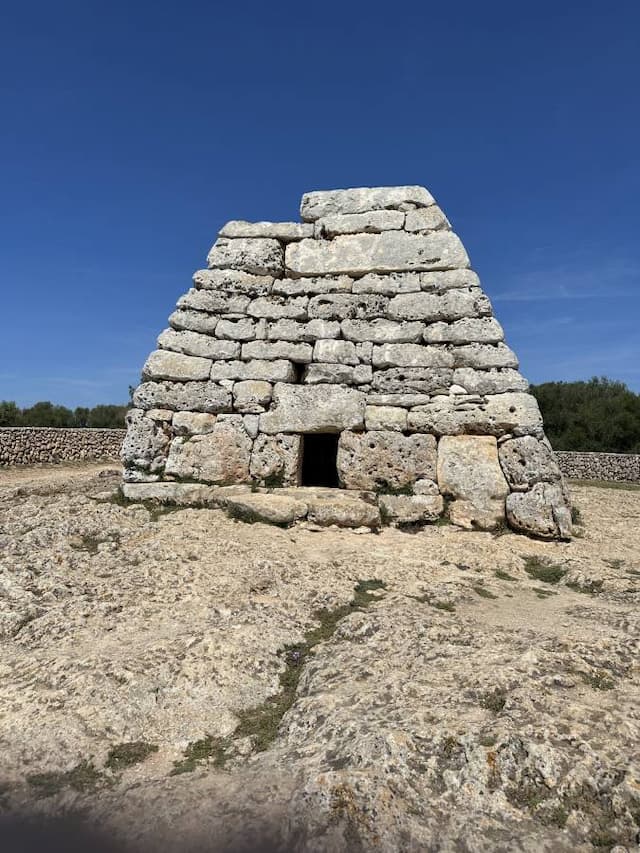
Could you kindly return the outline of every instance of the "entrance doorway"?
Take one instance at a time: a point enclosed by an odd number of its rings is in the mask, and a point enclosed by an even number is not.
[[[317,433],[302,435],[302,467],[301,486],[315,486],[333,488],[339,487],[339,482],[337,468],[337,454],[339,434],[325,433]]]

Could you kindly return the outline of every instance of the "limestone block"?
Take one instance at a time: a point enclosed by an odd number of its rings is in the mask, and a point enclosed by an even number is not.
[[[294,222],[271,222],[267,221],[255,222],[249,222],[241,220],[235,220],[226,223],[219,233],[219,237],[234,238],[270,238],[285,242],[294,241],[313,236],[313,225]]]
[[[248,482],[251,450],[253,442],[244,429],[241,416],[237,416],[237,420],[232,420],[233,416],[227,416],[227,420],[218,419],[212,432],[202,435],[196,435],[188,439],[181,437],[173,438],[165,468],[166,474],[182,478],[187,478],[209,483],[228,484]]]
[[[242,360],[259,359],[273,360],[278,359],[287,359],[296,363],[307,363],[311,361],[313,350],[310,344],[306,343],[298,343],[283,341],[274,342],[258,341],[252,341],[242,345]]]
[[[517,491],[526,491],[537,482],[561,483],[561,473],[552,450],[536,438],[532,436],[523,436],[518,438],[508,440],[502,443],[499,448],[499,457],[502,469],[512,490]]]
[[[352,288],[353,294],[368,293],[374,293],[391,296],[401,293],[417,292],[421,290],[420,273],[397,273],[383,274],[374,273],[368,274],[354,281]]]
[[[166,350],[156,350],[149,355],[143,367],[142,376],[144,380],[150,380],[165,379],[178,381],[199,380],[208,379],[212,363],[209,359],[184,355]]]
[[[163,349],[188,355],[202,357],[214,360],[239,358],[241,345],[233,341],[219,339],[192,331],[177,331],[170,328],[161,333],[158,339],[158,346]]]
[[[307,501],[308,510],[307,521],[320,526],[330,526],[334,525],[347,528],[370,527],[375,529],[379,527],[381,523],[380,511],[376,505],[364,500],[337,491],[330,497],[324,497],[312,498]]]
[[[366,385],[372,381],[372,369],[370,365],[363,365],[352,366],[334,363],[313,363],[306,368],[303,379],[303,383],[311,385],[325,383],[340,385]]]
[[[193,276],[194,285],[197,289],[214,290],[233,295],[243,295],[252,297],[267,296],[272,290],[273,276],[256,275],[239,270],[226,269],[224,270],[198,270]]]
[[[358,360],[362,363],[371,364],[373,355],[373,342],[361,342],[355,344]]]
[[[279,279],[274,282],[272,293],[278,295],[292,296],[308,294],[321,294],[335,292],[351,292],[352,286],[352,279],[347,276],[325,276],[321,277],[301,278],[289,278]]]
[[[224,503],[226,508],[232,516],[252,523],[261,522],[282,526],[288,526],[301,519],[307,515],[307,503],[290,496],[270,493],[251,493],[229,497]]]
[[[124,466],[134,466],[145,471],[153,473],[163,470],[170,440],[170,432],[165,423],[155,421],[147,416],[145,411],[138,409],[131,409],[127,414],[126,419],[127,431],[121,449],[121,458]]]
[[[248,435],[253,439],[257,438],[259,431],[259,414],[243,414],[243,425]]]
[[[310,299],[306,296],[289,298],[278,296],[272,296],[257,299],[252,301],[248,307],[247,312],[250,316],[272,320],[286,319],[301,320],[307,320],[307,306]]]
[[[155,421],[167,422],[171,422],[174,414],[173,410],[167,409],[152,409],[146,411],[146,416],[150,418]]]
[[[436,520],[443,514],[444,502],[441,495],[393,495],[381,494],[379,498],[380,513],[384,523],[405,524],[431,522]]]
[[[205,434],[213,431],[216,421],[216,415],[183,411],[174,413],[172,421],[173,428],[176,435],[186,435]]]
[[[219,320],[218,316],[212,316],[203,312],[194,310],[176,310],[169,316],[169,325],[173,328],[179,330],[187,330],[211,335],[215,333]]]
[[[405,220],[405,215],[402,211],[388,210],[375,210],[362,213],[346,214],[330,214],[315,221],[315,235],[321,237],[332,237],[338,235],[361,233],[377,233],[388,230],[397,230],[403,228]]]
[[[308,307],[308,317],[327,320],[360,319],[373,319],[385,314],[388,302],[388,298],[378,295],[328,294],[311,297]]]
[[[447,218],[439,207],[434,204],[429,207],[417,209],[407,212],[404,227],[406,231],[422,233],[435,230],[446,230],[450,229],[450,224]]]
[[[122,493],[127,500],[134,501],[149,501],[180,505],[207,505],[214,502],[217,491],[216,487],[208,486],[197,483],[159,482],[155,483],[125,483],[122,487]]]
[[[559,538],[567,539],[571,537],[572,530],[570,509],[565,498],[560,484],[554,483],[539,482],[534,485],[529,492],[513,492],[506,498],[506,509],[508,522],[515,530],[543,538]]]
[[[390,393],[386,394],[380,393],[367,393],[367,405],[376,406],[396,406],[408,409],[417,406],[430,403],[432,399],[431,394],[413,393]]]
[[[431,400],[428,404],[418,406],[410,411],[408,417],[408,429],[420,432],[427,432],[439,435],[457,435],[461,433],[485,434],[499,437],[511,432],[515,435],[542,435],[542,421],[537,401],[529,394],[515,392],[485,396],[474,401],[463,395],[452,397],[440,396]]]
[[[413,489],[415,495],[432,496],[436,496],[440,494],[437,483],[435,481],[428,479],[421,479],[415,481]]]
[[[472,368],[458,368],[454,370],[453,381],[463,389],[465,393],[483,395],[498,394],[506,392],[527,391],[529,386],[528,382],[517,370],[509,369],[476,370]]]
[[[543,427],[542,418],[536,398],[528,393],[513,392],[486,396],[486,411],[489,418],[497,430],[501,430],[502,434],[510,432],[516,436],[520,436],[529,434],[542,437],[543,433]]]
[[[227,412],[231,410],[231,395],[230,391],[212,382],[187,382],[181,383],[159,382],[146,382],[139,385],[133,396],[133,402],[136,407],[144,409],[165,408],[178,411],[186,410],[212,413]]]
[[[225,238],[218,238],[210,251],[207,259],[208,267],[214,269],[226,268],[240,270],[258,275],[270,275],[281,276],[283,269],[283,250],[281,245],[277,240],[266,238],[229,239]]]
[[[267,486],[296,486],[299,481],[301,437],[297,435],[276,434],[272,435],[259,434],[254,443],[250,463],[250,473],[252,478]]]
[[[439,294],[426,293],[406,294],[397,295],[390,300],[388,307],[388,316],[394,319],[405,320],[420,320],[432,322],[440,320],[446,320],[451,321],[468,317],[476,317],[489,316],[491,312],[491,307],[488,299],[479,288],[468,288],[466,289],[452,289]]]
[[[222,314],[245,313],[250,301],[250,297],[243,295],[226,294],[222,292],[192,289],[178,299],[177,308],[190,309],[216,314]]]
[[[340,337],[340,322],[314,319],[305,324],[292,320],[283,319],[269,325],[267,334],[268,340],[279,340],[313,342],[319,339],[327,339]]]
[[[233,392],[234,409],[239,412],[244,413],[252,413],[256,414],[261,413],[267,408],[271,400],[272,392],[272,387],[271,383],[260,380],[245,380],[234,383]]]
[[[264,380],[270,382],[286,382],[295,381],[296,373],[292,362],[285,360],[270,360],[254,359],[248,362],[237,361],[229,362],[212,362],[211,377],[212,381],[233,380]]]
[[[514,352],[505,343],[490,344],[474,343],[463,346],[453,347],[453,354],[456,367],[470,367],[479,369],[500,368],[518,368],[518,360]]]
[[[358,320],[343,320],[341,324],[342,334],[345,339],[360,342],[370,341],[377,344],[396,343],[419,343],[425,327],[421,322],[400,322],[379,318],[370,321]]]
[[[389,406],[375,406],[367,405],[365,411],[365,426],[367,430],[388,430],[404,432],[407,428],[407,412],[404,408]]]
[[[372,382],[372,390],[386,394],[396,393],[401,394],[412,391],[424,394],[446,393],[452,382],[453,370],[445,368],[420,368],[406,367],[404,368],[392,368],[384,370],[376,370],[373,375]]]
[[[377,234],[359,234],[339,236],[330,241],[305,240],[286,246],[286,269],[295,275],[347,274],[356,276],[372,272],[416,271],[456,269],[470,266],[468,256],[459,238],[452,231],[435,231],[424,234],[412,234],[402,231],[387,231]]]
[[[363,433],[345,431],[341,433],[338,445],[337,466],[341,484],[347,489],[381,490],[400,489],[412,485],[416,479],[435,478],[436,468],[436,441],[433,436],[421,435],[406,436],[394,431],[375,431]]]
[[[374,346],[372,359],[373,367],[453,367],[453,357],[447,349],[442,347],[405,343],[407,344],[394,344]]]
[[[489,530],[505,519],[505,499],[509,492],[509,488],[499,463],[496,437],[488,436],[461,435],[457,436],[445,436],[438,442],[437,467],[437,481],[441,493],[454,499],[449,508],[449,517],[452,522],[469,529],[476,527]]]
[[[364,421],[364,394],[355,389],[321,384],[313,386],[278,383],[274,387],[272,409],[260,416],[260,431],[270,434],[285,432],[289,433],[318,432],[337,432],[348,429],[362,428]]]
[[[215,333],[217,337],[227,340],[234,341],[244,342],[256,339],[256,323],[249,319],[238,320],[234,321],[222,318],[218,322]]]
[[[455,289],[471,287],[480,287],[480,281],[478,275],[470,269],[456,269],[458,270],[434,271],[426,271],[419,274],[421,289],[427,292],[438,293],[442,293],[450,289]]]
[[[359,359],[356,350],[355,344],[349,341],[341,340],[320,340],[315,343],[313,350],[313,362],[336,363],[350,365],[355,365],[359,363]]]
[[[388,209],[404,210],[416,207],[425,207],[435,203],[433,197],[424,187],[416,186],[358,188],[311,192],[303,194],[300,211],[302,220],[309,222],[334,214],[349,214]]]
[[[424,333],[424,340],[428,343],[445,343],[464,344],[476,342],[483,343],[495,343],[503,341],[503,330],[499,322],[494,317],[484,317],[480,318],[467,318],[455,321],[451,323],[437,322],[426,326]]]

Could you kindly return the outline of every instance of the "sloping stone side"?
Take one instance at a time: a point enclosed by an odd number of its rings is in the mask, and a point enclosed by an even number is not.
[[[115,429],[59,428],[16,427],[18,428],[0,428],[0,467],[46,463],[57,463],[66,461],[111,460],[118,460],[126,430]]]

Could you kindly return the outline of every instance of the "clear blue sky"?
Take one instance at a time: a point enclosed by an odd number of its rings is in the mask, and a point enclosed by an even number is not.
[[[638,240],[640,181],[640,2],[595,3],[586,0],[405,2],[215,2],[139,0],[33,2],[5,3],[0,24],[0,267],[3,319],[0,341],[0,397],[26,405],[45,398],[71,406],[124,401],[178,296],[189,287],[192,272],[201,266],[219,227],[228,219],[297,219],[299,199],[304,190],[366,185],[424,184],[435,194],[463,240],[526,376],[533,382],[607,375],[640,390],[640,244]]]

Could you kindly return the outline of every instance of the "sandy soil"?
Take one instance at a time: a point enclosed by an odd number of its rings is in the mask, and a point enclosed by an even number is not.
[[[386,528],[381,534],[245,525],[214,509],[162,511],[114,502],[117,468],[95,466],[0,471],[0,804],[6,814],[81,814],[121,849],[224,849],[246,842],[251,850],[269,842],[277,850],[636,851],[640,819],[640,697],[637,656],[640,636],[640,490],[579,486],[571,490],[582,521],[571,543],[544,543],[512,534],[467,533],[450,526],[429,526],[413,534]]]

